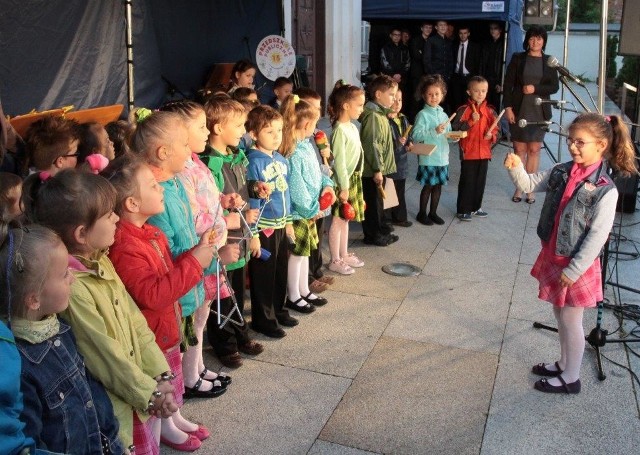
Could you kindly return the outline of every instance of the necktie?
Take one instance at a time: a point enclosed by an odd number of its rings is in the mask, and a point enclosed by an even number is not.
[[[463,43],[461,43],[460,46],[460,51],[459,56],[460,54],[459,63],[459,67],[458,71],[459,75],[464,75],[464,67],[465,51],[465,47]]]

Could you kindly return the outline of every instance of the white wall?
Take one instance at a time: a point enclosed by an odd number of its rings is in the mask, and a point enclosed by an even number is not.
[[[569,33],[568,48],[568,62],[565,66],[574,74],[579,77],[585,77],[592,81],[596,80],[599,70],[600,39],[598,34],[581,34],[574,32]],[[563,62],[564,44],[564,33],[555,32],[549,34],[545,53],[556,57],[561,64]],[[618,72],[622,65],[622,57],[616,58]]]

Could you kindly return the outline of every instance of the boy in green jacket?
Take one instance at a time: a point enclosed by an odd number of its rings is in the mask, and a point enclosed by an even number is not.
[[[398,84],[389,76],[383,75],[375,78],[367,87],[370,101],[365,105],[364,110],[359,120],[361,124],[360,136],[364,152],[364,163],[362,175],[363,194],[366,206],[362,227],[364,235],[364,243],[379,246],[386,246],[397,241],[399,236],[391,234],[392,227],[384,221],[383,200],[385,176],[394,173],[396,169],[392,131],[387,116],[395,100]]]

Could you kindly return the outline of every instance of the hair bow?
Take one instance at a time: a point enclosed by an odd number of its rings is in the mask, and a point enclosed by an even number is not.
[[[97,154],[92,154],[86,157],[85,160],[94,174],[97,174],[106,168],[110,161],[102,154],[96,153]]]
[[[298,104],[300,101],[300,99],[298,95],[296,94],[294,94],[293,97],[294,104]]]

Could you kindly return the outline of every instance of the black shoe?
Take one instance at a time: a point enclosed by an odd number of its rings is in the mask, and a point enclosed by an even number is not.
[[[397,235],[391,234],[388,236],[387,237],[387,245],[391,245],[391,244],[396,242],[400,239],[399,238]]]
[[[429,225],[427,226],[433,225],[433,221],[428,217],[427,217],[426,213],[418,213],[416,217],[416,220],[422,224],[425,225]]]
[[[315,311],[315,307],[309,303],[301,297],[295,301],[292,301],[288,299],[286,300],[285,307],[298,312],[307,314],[311,313]],[[298,304],[304,300],[306,302],[305,305],[300,305]]]
[[[279,327],[275,329],[265,330],[257,328],[256,328],[252,326],[253,330],[266,336],[272,338],[282,338],[286,336],[286,332],[281,328]]]
[[[408,227],[412,226],[413,223],[407,220],[403,221],[395,221],[392,223],[396,226],[404,227]]]
[[[431,220],[437,225],[444,225],[445,223],[445,221],[436,214],[429,214],[428,217]]]
[[[555,393],[578,394],[581,389],[581,383],[579,379],[574,382],[570,383],[566,383],[564,379],[560,376],[556,376],[560,381],[562,385],[555,386],[551,385],[546,378],[541,379],[535,382],[534,387],[537,390],[547,393]]]
[[[203,371],[199,375],[202,379],[210,382],[219,381],[222,385],[226,387],[227,386],[232,382],[232,378],[229,376],[223,373],[218,373],[216,378],[212,379],[208,379],[204,377],[209,372],[208,368],[205,367]]]
[[[278,321],[281,325],[288,327],[294,327],[298,325],[299,321],[296,319],[292,317],[287,315],[286,317],[279,318]]]
[[[302,297],[306,302],[315,306],[322,306],[327,304],[328,300],[324,298],[317,296],[313,299],[309,298],[312,293],[310,293],[306,296]]]
[[[220,381],[216,380],[213,381],[213,388],[207,391],[203,391],[199,390],[203,380],[199,378],[196,382],[193,387],[189,387],[185,386],[185,392],[183,396],[185,398],[212,398],[220,396],[226,392],[226,387],[222,385]]]

